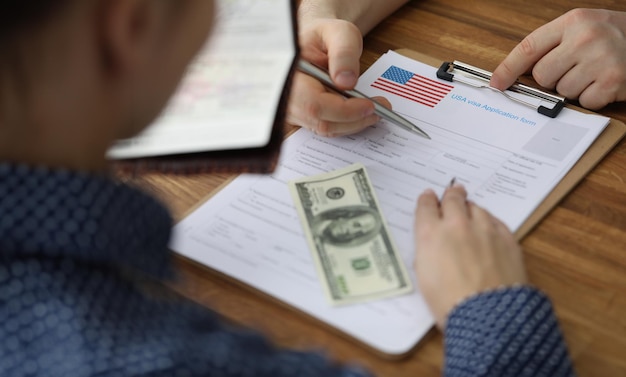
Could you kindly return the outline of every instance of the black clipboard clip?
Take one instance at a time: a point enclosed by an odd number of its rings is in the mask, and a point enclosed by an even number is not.
[[[535,109],[541,114],[553,118],[557,116],[564,107],[566,99],[563,97],[542,91],[520,83],[516,83],[507,89],[509,91],[531,97],[542,102],[548,102],[554,105],[550,108],[539,104],[526,101],[522,98],[511,95],[505,92],[489,86],[492,73],[470,65],[457,61],[452,62],[443,62],[436,74],[438,78],[451,82],[456,81],[477,88],[486,88],[497,92],[514,101]]]

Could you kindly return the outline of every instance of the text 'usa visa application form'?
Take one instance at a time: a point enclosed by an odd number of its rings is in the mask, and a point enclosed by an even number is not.
[[[356,135],[331,139],[317,136],[307,130],[299,130],[284,142],[278,169],[271,175],[241,175],[177,225],[171,245],[174,251],[249,284],[335,327],[371,347],[386,354],[402,354],[411,349],[434,323],[418,291],[405,296],[350,306],[330,307],[326,301],[286,183],[292,179],[334,170],[356,162],[365,164],[378,195],[382,210],[408,269],[412,271],[414,209],[418,195],[429,187],[441,194],[453,177],[467,188],[470,200],[487,209],[515,231],[567,173],[608,124],[608,118],[565,109],[554,119],[542,115],[495,92],[436,79],[436,69],[393,52],[387,52],[361,77],[357,89],[370,96],[385,96],[397,111],[429,134],[433,140],[427,140],[396,126],[383,122]]]

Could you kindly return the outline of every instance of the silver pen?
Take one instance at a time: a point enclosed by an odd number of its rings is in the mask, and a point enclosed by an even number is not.
[[[395,112],[383,106],[376,101],[362,93],[356,90],[342,90],[336,87],[328,73],[324,70],[313,64],[300,58],[298,64],[298,69],[304,73],[309,75],[321,82],[322,84],[331,89],[346,97],[353,98],[362,98],[370,100],[374,103],[375,109],[375,113],[382,118],[387,120],[403,128],[427,139],[431,139],[429,135],[422,130],[417,126]]]

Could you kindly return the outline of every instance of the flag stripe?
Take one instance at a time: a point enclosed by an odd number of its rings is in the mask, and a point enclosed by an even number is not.
[[[419,85],[423,85],[431,88],[436,91],[447,94],[449,92],[453,89],[453,86],[450,86],[445,84],[441,84],[432,80],[423,77],[423,76],[416,75],[408,82],[417,82],[421,84]]]
[[[378,80],[371,85],[374,87],[399,96],[409,99],[417,101],[430,104],[434,106],[440,101],[440,99],[427,96],[422,93],[406,90],[400,86],[388,83],[381,80]]]
[[[419,97],[424,99],[431,100],[435,104],[445,97],[445,94],[434,93],[427,90],[424,90],[419,87],[415,88],[409,85],[405,86],[399,85],[395,83],[380,78],[374,83],[387,89],[399,92],[405,95],[409,95]]]
[[[395,66],[391,66],[370,86],[430,107],[435,107],[454,87],[450,85],[413,73]]]
[[[445,92],[432,89],[431,87],[425,86],[418,84],[409,81],[404,87],[412,91],[418,92],[422,92],[431,96],[435,98],[441,99],[445,97],[445,95],[450,91],[445,91]],[[394,83],[389,83],[392,85],[396,85],[402,87]],[[384,79],[379,79],[382,80]]]
[[[402,97],[429,107],[434,107],[436,104],[436,102],[429,101],[425,101],[417,97],[415,97],[398,92],[394,90],[388,89],[390,88],[378,87],[375,83],[370,86],[388,92],[397,96]]]

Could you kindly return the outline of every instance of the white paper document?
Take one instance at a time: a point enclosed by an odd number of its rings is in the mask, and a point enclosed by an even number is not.
[[[383,213],[408,270],[412,271],[414,210],[418,195],[429,187],[441,194],[453,177],[467,188],[471,200],[486,208],[515,231],[550,192],[608,124],[608,118],[565,109],[554,120],[493,92],[436,79],[436,69],[390,51],[383,56],[361,77],[357,89],[371,96],[384,96],[390,100],[394,109],[429,134],[433,140],[427,140],[384,121],[356,135],[334,139],[320,137],[301,129],[284,142],[278,169],[271,175],[242,175],[176,225],[171,246],[174,251],[233,277],[281,300],[331,325],[375,349],[386,354],[402,354],[410,350],[430,328],[434,322],[421,296],[413,274],[412,279],[417,289],[409,295],[361,304],[333,308],[326,302],[300,222],[289,193],[287,182],[296,178],[333,170],[358,162],[365,164],[378,196]]]
[[[191,65],[177,92],[159,118],[138,136],[119,141],[107,152],[110,158],[118,159],[221,150],[263,147],[269,142],[278,104],[296,53],[290,0],[218,0],[216,4],[215,24],[207,43]]]

